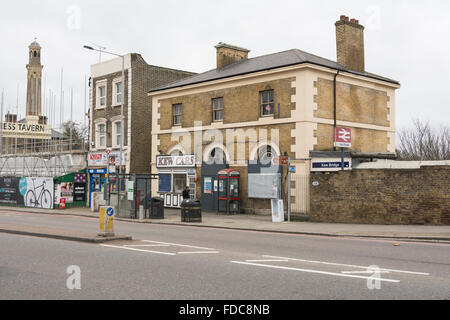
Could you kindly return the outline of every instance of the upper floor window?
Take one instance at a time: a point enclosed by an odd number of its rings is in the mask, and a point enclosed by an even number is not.
[[[97,148],[105,148],[106,146],[106,124],[104,123],[102,123],[97,125],[97,131],[96,129],[97,137]]]
[[[106,106],[106,93],[107,89],[106,86],[106,82],[102,82],[97,85],[97,99],[96,108],[105,108]]]
[[[176,104],[174,105],[173,106],[173,124],[174,126],[178,126],[182,124],[182,104]]]
[[[113,105],[121,105],[122,103],[123,92],[122,85],[122,81],[120,78],[119,80],[115,80],[113,84]]]
[[[116,147],[120,146],[122,142],[122,130],[121,121],[117,121],[113,123],[113,146]]]
[[[260,93],[261,103],[261,115],[264,116],[270,116],[274,114],[274,91],[272,90],[267,90],[269,91],[264,91]]]
[[[224,104],[223,99],[224,98],[217,98],[212,100],[213,116],[213,121],[223,121]]]

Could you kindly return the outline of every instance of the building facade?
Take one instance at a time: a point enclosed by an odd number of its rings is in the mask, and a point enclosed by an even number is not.
[[[88,168],[90,175],[90,192],[102,192],[106,179],[108,161],[114,168],[114,172],[119,172],[119,165],[123,174],[146,174],[151,173],[148,164],[151,158],[151,137],[149,133],[151,126],[151,110],[147,109],[152,102],[146,93],[153,88],[167,84],[193,75],[193,73],[160,67],[147,64],[140,54],[132,53],[124,56],[125,85],[122,89],[122,58],[114,59],[97,64],[91,66],[90,95],[90,108],[89,117],[90,130],[89,137],[90,151],[88,155]],[[124,103],[123,118],[123,138],[121,127],[122,98]],[[123,155],[119,154],[122,143]]]
[[[397,81],[366,72],[364,65],[364,27],[356,20],[343,16],[336,24],[338,61],[334,62],[296,49],[249,59],[248,54],[249,50],[221,43],[217,47],[217,69],[150,91],[149,96],[153,99],[152,150],[151,172],[160,173],[160,183],[154,182],[153,192],[166,198],[166,206],[175,206],[173,199],[178,197],[182,185],[194,186],[195,197],[207,201],[211,193],[220,192],[221,187],[215,180],[214,172],[224,168],[237,169],[241,174],[239,196],[241,212],[270,212],[270,194],[273,180],[254,177],[268,175],[280,176],[277,194],[285,195],[287,189],[286,168],[268,172],[264,171],[264,164],[279,156],[288,155],[296,175],[308,177],[311,170],[311,152],[334,150],[334,127],[341,126],[351,128],[353,138],[351,151],[365,153],[395,153],[395,92],[400,87]],[[293,207],[301,202],[307,207],[309,188],[308,183],[300,188],[293,179],[291,203]],[[182,161],[184,155],[196,163],[188,165],[189,161]],[[215,209],[213,205],[206,205],[205,209]],[[209,178],[205,181],[206,175],[211,175],[212,183]]]

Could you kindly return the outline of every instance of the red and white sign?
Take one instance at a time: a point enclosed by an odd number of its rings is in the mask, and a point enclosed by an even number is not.
[[[335,130],[335,135],[334,133],[335,139],[334,147],[348,148],[351,148],[352,142],[352,140],[351,129],[347,128],[337,127]]]
[[[279,157],[274,157],[272,160],[272,164],[276,166],[276,165],[283,166],[288,166],[289,164],[289,157],[287,156],[281,156]]]

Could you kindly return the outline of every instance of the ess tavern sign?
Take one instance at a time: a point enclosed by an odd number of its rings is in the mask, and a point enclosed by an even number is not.
[[[194,155],[185,155],[183,156],[157,156],[157,168],[191,168],[196,166],[196,156]]]
[[[334,146],[336,147],[347,148],[351,148],[352,144],[352,138],[351,129],[347,128],[337,127],[335,129],[335,135],[334,133],[335,141]]]

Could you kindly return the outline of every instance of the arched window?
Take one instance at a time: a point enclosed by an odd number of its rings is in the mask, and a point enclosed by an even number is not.
[[[279,156],[272,146],[268,145],[263,145],[258,151],[258,160],[263,164],[267,164],[271,163],[273,158]]]
[[[34,57],[37,57],[37,51],[34,51]]]
[[[172,156],[182,156],[183,154],[181,150],[177,149],[173,150],[170,154]]]
[[[213,149],[212,149],[209,155],[208,163],[211,164],[225,164],[226,162],[227,161],[225,152],[221,148],[217,147]]]

